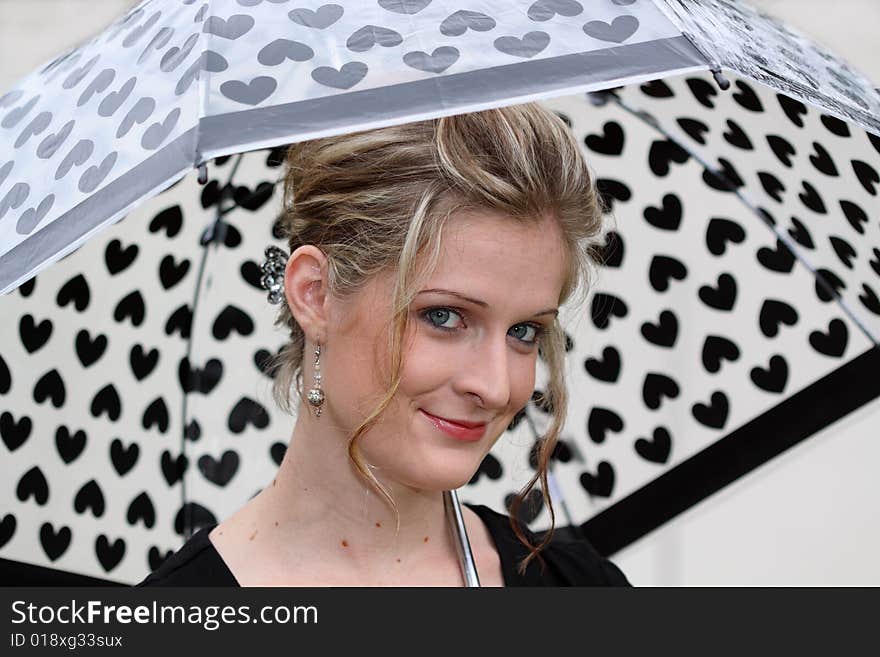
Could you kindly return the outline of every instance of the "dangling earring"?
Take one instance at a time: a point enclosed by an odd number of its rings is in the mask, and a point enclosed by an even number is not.
[[[307,398],[309,402],[315,409],[316,417],[320,417],[325,397],[324,393],[321,387],[322,377],[320,370],[320,352],[321,350],[320,343],[317,342],[315,351],[314,372],[314,383],[312,388],[308,392]]]

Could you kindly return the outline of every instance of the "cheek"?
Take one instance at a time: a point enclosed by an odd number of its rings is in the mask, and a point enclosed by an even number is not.
[[[418,333],[411,338],[402,364],[401,389],[406,392],[416,394],[420,391],[427,391],[435,387],[453,375],[458,365],[454,351],[443,345],[441,341],[433,340],[422,334]]]
[[[368,324],[364,324],[360,333],[338,333],[331,338],[332,356],[329,352],[327,361],[322,360],[325,387],[337,403],[341,413],[349,417],[362,416],[372,411],[381,399],[387,387],[387,382],[380,369],[375,350],[380,336]],[[311,385],[311,376],[305,382]]]
[[[524,358],[512,372],[510,398],[511,396],[511,405],[514,409],[519,410],[527,404],[534,390],[535,383],[536,362],[537,356],[530,358]]]
[[[332,371],[324,370],[325,390],[327,394],[332,396],[335,407],[351,422],[357,421],[371,411],[379,401],[382,390],[381,382],[377,380],[374,370],[367,360],[358,360],[356,352],[348,352],[350,358],[340,362]]]

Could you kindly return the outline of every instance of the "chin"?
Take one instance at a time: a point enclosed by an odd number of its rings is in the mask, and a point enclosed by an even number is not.
[[[397,482],[414,490],[438,491],[459,489],[468,484],[479,468],[489,448],[496,441],[486,436],[480,441],[471,442],[455,440],[427,426],[422,421],[403,433],[409,437],[406,442],[393,441],[375,443],[367,436],[362,448],[367,461],[377,467],[375,474],[381,479]]]
[[[399,481],[414,489],[430,491],[441,491],[459,489],[468,484],[479,467],[479,462],[474,463],[473,458],[465,459],[461,458],[457,459],[446,458],[424,463],[415,471],[410,470],[405,476],[402,472]]]

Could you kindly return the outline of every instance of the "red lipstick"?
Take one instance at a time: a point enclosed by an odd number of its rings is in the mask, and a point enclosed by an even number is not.
[[[481,439],[485,433],[486,423],[480,423],[468,422],[465,424],[461,421],[455,421],[433,415],[420,408],[420,411],[436,428],[457,439],[465,441],[476,441]]]

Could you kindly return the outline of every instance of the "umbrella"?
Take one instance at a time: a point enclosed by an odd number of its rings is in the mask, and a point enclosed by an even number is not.
[[[479,3],[470,9],[456,9],[439,0],[389,0],[324,4],[314,10],[268,0],[216,0],[206,3],[171,0],[147,0],[90,41],[47,64],[0,98],[0,142],[10,156],[0,167],[0,291],[7,291],[129,211],[134,205],[213,157],[325,135],[589,90],[686,71],[725,66],[877,131],[880,100],[868,82],[843,64],[769,18],[731,1],[671,2],[604,0],[584,6],[574,0],[538,0],[522,7]]]
[[[821,298],[810,269],[791,267],[770,221],[758,221],[738,197],[740,186],[765,192],[763,214],[789,220],[791,204],[804,204],[790,220],[799,243],[817,235],[815,195],[840,221],[835,229],[854,251],[855,235],[843,235],[842,226],[868,228],[877,145],[859,126],[872,127],[875,115],[841,93],[833,104],[792,86],[784,97],[731,75],[736,91],[719,95],[710,78],[695,76],[620,90],[621,102],[597,107],[570,93],[659,76],[655,62],[634,61],[627,77],[620,70],[633,25],[673,25],[669,6],[611,1],[598,19],[565,9],[566,3],[543,3],[523,19],[556,30],[570,12],[581,33],[616,45],[585,51],[614,62],[603,81],[560,80],[530,66],[517,66],[517,80],[552,86],[496,97],[481,77],[457,96],[435,95],[432,116],[546,96],[545,102],[569,119],[601,177],[599,185],[620,226],[607,235],[604,270],[590,309],[590,322],[571,318],[572,407],[554,473],[570,513],[608,554],[657,524],[657,517],[693,502],[721,481],[700,482],[662,507],[644,504],[649,488],[693,470],[694,459],[730,444],[759,418],[781,418],[777,406],[852,366],[865,368],[871,357],[870,316],[839,294]],[[216,178],[200,189],[192,175],[145,205],[5,300],[8,315],[0,380],[5,406],[0,428],[15,475],[7,485],[10,511],[3,519],[3,556],[55,565],[82,573],[135,580],[177,544],[179,533],[237,507],[267,479],[282,454],[289,420],[276,418],[264,392],[270,374],[260,367],[284,338],[271,330],[255,262],[271,234],[278,150],[216,160],[207,171]],[[475,475],[466,497],[499,506],[531,473],[526,455],[543,420],[540,404],[524,413]],[[818,134],[839,175],[797,170],[814,193],[792,187],[783,142],[769,139],[768,125],[795,150],[788,158],[812,167],[802,140]],[[626,104],[647,109],[718,165],[714,174],[652,127],[633,121]],[[831,238],[798,262],[832,257],[850,295],[869,282],[870,260],[842,270]],[[148,10],[109,29],[108,40],[148,24],[153,14]],[[654,514],[622,532],[621,509],[632,509],[634,501]],[[706,239],[706,251],[682,253],[678,227]],[[848,407],[836,399],[810,427],[799,427],[799,440]],[[849,91],[870,107],[878,101],[869,86],[852,73]],[[652,33],[638,48],[677,38],[675,52],[698,40]],[[423,107],[402,106],[387,122],[411,121]],[[398,4],[412,23],[430,3]],[[360,115],[338,131],[383,124]],[[774,290],[774,297],[744,301],[745,290]],[[847,404],[865,404],[873,390],[866,384]],[[229,151],[268,145],[266,134],[245,145],[225,146]],[[535,505],[529,518],[536,527],[546,522],[546,511]],[[259,125],[282,124],[279,111],[262,115]],[[706,11],[737,8],[729,3],[699,3]],[[700,49],[700,64],[682,63],[680,70],[711,67]],[[734,478],[750,467],[738,450]],[[323,133],[285,133],[278,143]],[[730,116],[753,148],[731,127],[721,121]],[[770,31],[773,24],[758,15],[749,19]],[[817,103],[826,113],[808,109],[797,97]],[[157,18],[142,32],[161,32]],[[201,241],[208,261],[192,250]],[[780,384],[779,355],[787,365]],[[115,195],[89,195],[103,203]],[[321,117],[337,106],[323,103]],[[740,295],[731,301],[731,279]],[[784,332],[799,330],[800,343]],[[229,282],[219,272],[238,272]]]

